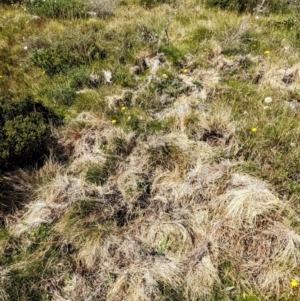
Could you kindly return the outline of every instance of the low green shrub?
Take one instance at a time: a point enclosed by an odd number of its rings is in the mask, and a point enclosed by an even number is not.
[[[51,86],[48,91],[47,96],[51,99],[58,105],[70,106],[73,104],[76,97],[76,93],[75,89],[70,86],[69,83],[64,83]]]
[[[12,168],[33,164],[46,153],[48,140],[50,135],[50,129],[49,120],[51,119],[55,122],[58,120],[56,115],[51,111],[38,102],[35,102],[31,97],[21,100],[10,99],[6,97],[4,98],[0,98],[0,172]]]
[[[89,71],[87,67],[83,66],[84,67],[76,67],[71,69],[66,75],[67,77],[70,81],[70,86],[75,89],[81,89],[85,87],[86,86],[93,86],[97,87],[99,83],[100,84],[104,81],[99,77],[93,76],[95,77],[90,76],[91,73],[87,72]]]
[[[39,0],[28,0],[26,3],[27,7],[29,8],[31,12],[37,15],[52,18],[74,18],[86,16],[86,6],[84,2],[80,0],[45,0],[47,1]]]
[[[67,35],[59,39],[49,47],[38,49],[34,52],[31,58],[34,64],[44,70],[49,75],[53,75],[61,72],[65,72],[77,66],[88,64],[94,59],[103,58],[103,50],[98,48],[96,33],[95,31],[91,30],[87,32],[75,31],[67,33]]]

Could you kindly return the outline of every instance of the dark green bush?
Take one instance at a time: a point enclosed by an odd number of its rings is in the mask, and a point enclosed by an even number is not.
[[[12,168],[33,164],[44,155],[47,149],[46,144],[50,135],[50,131],[49,120],[51,119],[55,122],[58,120],[55,114],[41,104],[29,97],[23,101],[5,98],[0,98],[0,172]]]

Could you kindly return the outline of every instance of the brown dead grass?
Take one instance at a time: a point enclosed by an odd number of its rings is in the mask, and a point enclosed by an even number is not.
[[[89,292],[108,300],[159,300],[162,296],[161,285],[171,287],[184,295],[187,300],[210,300],[216,287],[223,287],[220,269],[224,262],[230,262],[233,270],[240,271],[238,275],[228,271],[226,275],[237,283],[236,290],[246,287],[254,288],[264,294],[279,295],[281,290],[287,288],[288,282],[300,259],[300,237],[289,226],[283,215],[286,204],[277,197],[268,184],[249,176],[231,172],[234,164],[225,159],[215,161],[214,152],[218,150],[218,145],[225,146],[229,138],[228,150],[233,144],[234,128],[229,114],[199,113],[198,127],[200,132],[217,130],[220,134],[216,138],[219,143],[212,143],[207,139],[193,140],[181,131],[159,136],[153,135],[142,140],[122,131],[99,117],[85,113],[76,120],[86,124],[74,132],[74,123],[62,132],[60,143],[72,150],[66,167],[58,166],[51,160],[37,173],[37,178],[51,174],[52,180],[33,193],[33,199],[18,215],[18,221],[10,223],[10,233],[16,237],[43,224],[51,224],[62,245],[72,246],[72,256],[76,269],[61,289],[51,288],[52,300],[86,300]],[[104,154],[97,146],[104,135],[108,145],[120,135],[129,143],[135,139],[132,149],[119,162],[106,183],[101,186],[85,182],[84,165],[91,161],[102,165]],[[153,157],[153,149],[161,149],[173,145],[170,153],[160,159]],[[83,200],[95,204],[92,210],[85,211],[84,207],[75,207]],[[91,281],[77,274],[76,270],[84,270],[94,276]],[[170,156],[174,156],[173,151],[177,154],[171,165],[164,162]],[[158,164],[153,164],[152,160],[163,160]]]

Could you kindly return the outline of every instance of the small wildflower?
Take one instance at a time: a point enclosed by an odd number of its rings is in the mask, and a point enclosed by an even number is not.
[[[270,97],[266,97],[264,100],[265,103],[271,103],[272,102],[272,98]]]
[[[255,127],[254,127],[250,130],[253,132],[257,132],[257,128]]]
[[[124,105],[121,109],[121,111],[125,111],[126,109],[126,107]]]
[[[295,142],[291,142],[290,145],[291,147],[295,147],[296,145],[296,143]]]
[[[299,286],[299,282],[295,279],[291,279],[293,280],[290,282],[291,287],[295,288]]]
[[[184,68],[183,73],[188,73],[188,71],[189,70],[185,69]]]
[[[3,78],[2,74],[1,76],[0,74],[0,78]]]
[[[271,51],[267,50],[263,53],[267,55],[271,53],[269,52]]]
[[[114,124],[117,122],[114,118],[112,121],[111,119],[111,123]]]
[[[26,46],[23,47],[24,50],[28,50],[28,47]]]
[[[167,74],[163,74],[162,76],[165,80],[166,78],[167,80],[168,76]]]

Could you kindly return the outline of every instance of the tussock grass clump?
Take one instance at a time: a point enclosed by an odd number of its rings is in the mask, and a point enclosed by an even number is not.
[[[119,3],[119,0],[114,0],[110,1],[106,0],[89,0],[88,7],[88,11],[87,13],[92,16],[96,16],[98,17],[105,18],[110,16],[113,15],[113,14]]]
[[[52,179],[33,195],[35,200],[18,213],[18,222],[10,221],[9,234],[21,238],[27,231],[35,231],[36,235],[30,238],[31,253],[39,252],[34,246],[43,241],[43,232],[34,230],[45,225],[52,228],[49,238],[56,242],[60,252],[67,254],[72,264],[67,267],[68,279],[60,283],[61,291],[51,286],[47,293],[50,297],[60,299],[69,294],[80,300],[91,294],[110,300],[131,300],[137,296],[143,300],[164,299],[168,295],[186,300],[209,300],[221,295],[225,298],[230,298],[231,294],[240,295],[245,291],[266,295],[278,296],[282,287],[287,287],[300,255],[298,247],[299,241],[298,235],[291,230],[283,215],[283,203],[270,189],[270,185],[252,177],[233,172],[235,166],[227,160],[214,156],[220,146],[227,146],[229,154],[235,140],[228,144],[227,140],[235,136],[235,130],[229,114],[221,116],[213,111],[207,113],[198,108],[199,132],[203,133],[213,128],[221,132],[225,140],[220,144],[212,143],[207,139],[194,139],[183,132],[174,132],[165,135],[144,137],[125,132],[103,118],[86,112],[81,114],[61,132],[59,140],[69,154],[68,166],[56,168],[49,161],[47,174],[52,175]],[[111,155],[114,159],[114,163],[107,173],[104,181],[91,181],[86,175],[90,172],[89,161],[98,166],[101,173]],[[88,280],[77,275],[78,269],[102,276]],[[81,285],[85,292],[73,288],[75,284]],[[100,180],[100,175],[96,173],[92,176]],[[6,286],[6,290],[12,295],[11,288]],[[62,261],[60,254],[55,260]],[[42,285],[43,280],[39,280],[37,285]],[[54,276],[62,272],[55,271]]]
[[[183,133],[174,133],[159,137],[153,135],[144,140],[139,137],[126,134],[123,139],[119,138],[120,129],[88,113],[78,116],[77,122],[82,119],[82,135],[77,136],[81,143],[75,143],[72,149],[70,165],[64,170],[58,169],[53,181],[35,194],[36,201],[32,202],[19,215],[20,220],[17,224],[11,223],[10,231],[14,235],[19,236],[44,224],[53,225],[53,235],[59,243],[61,250],[65,250],[76,268],[68,267],[71,278],[64,282],[60,292],[50,287],[49,294],[61,299],[68,292],[78,299],[93,293],[86,287],[87,283],[76,275],[77,268],[102,276],[89,282],[95,295],[104,297],[109,300],[131,300],[137,296],[143,300],[155,300],[165,298],[167,294],[190,300],[213,300],[215,294],[226,294],[226,287],[233,287],[228,292],[238,295],[250,287],[260,294],[278,295],[280,286],[287,286],[293,270],[297,268],[297,261],[300,255],[298,247],[298,235],[288,228],[288,224],[282,214],[283,202],[270,190],[270,186],[252,177],[232,172],[232,165],[226,160],[216,162],[213,154],[219,147],[206,141],[191,140]],[[78,167],[78,161],[84,166],[92,157],[96,165],[105,164],[105,155],[112,152],[116,155],[114,169],[105,182],[88,183],[86,178],[74,178],[75,174],[85,175],[84,169]],[[83,148],[82,137],[98,137],[105,134],[106,138],[101,148]],[[219,123],[218,115],[211,114],[211,124],[226,128],[234,135],[234,129],[228,118]],[[71,287],[76,281],[86,290],[85,294]],[[69,130],[69,136],[62,137],[61,143],[66,143],[74,133]],[[239,277],[232,272],[239,270]],[[173,145],[165,151],[166,145]],[[279,268],[284,264],[287,268]]]

